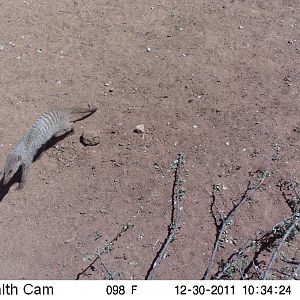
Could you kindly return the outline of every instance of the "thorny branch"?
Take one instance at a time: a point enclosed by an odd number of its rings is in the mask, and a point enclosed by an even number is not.
[[[272,228],[268,230],[262,232],[254,238],[250,239],[241,247],[232,254],[228,260],[222,267],[218,272],[217,275],[210,279],[218,279],[216,280],[222,279],[224,275],[228,274],[229,270],[233,268],[238,264],[238,260],[244,259],[247,255],[246,250],[259,247],[258,254],[262,250],[267,248],[271,246],[270,240],[274,242],[282,235],[281,230],[294,218],[290,216],[285,219],[272,226]],[[261,271],[257,265],[256,266],[255,258],[253,258],[248,266],[253,266],[260,279],[261,279]]]
[[[120,231],[111,241],[101,248],[98,248],[95,255],[97,256],[91,261],[91,262],[84,270],[77,274],[76,280],[79,280],[81,275],[83,275],[88,269],[93,267],[93,266],[97,260],[100,260],[101,266],[104,267],[105,270],[109,276],[110,278],[111,276],[111,274],[107,269],[103,263],[101,259],[101,255],[102,255],[109,252],[113,249],[113,244],[121,237],[122,233],[126,231],[130,228],[134,226],[133,225],[128,223],[129,224],[124,225]]]
[[[174,162],[176,163],[175,168],[175,177],[173,185],[172,196],[172,207],[173,205],[172,212],[171,223],[169,227],[168,234],[165,240],[152,263],[150,268],[147,273],[146,279],[154,279],[155,273],[156,270],[167,253],[167,249],[169,245],[175,238],[175,236],[180,225],[180,213],[181,209],[180,205],[185,191],[181,187],[182,182],[181,175],[181,171],[184,158],[184,154],[180,153],[177,160]]]
[[[231,223],[234,216],[236,212],[242,205],[243,204],[250,199],[255,192],[260,188],[266,178],[270,176],[270,173],[266,171],[262,174],[260,179],[257,184],[253,187],[251,188],[250,186],[251,182],[249,181],[247,188],[244,194],[238,202],[232,209],[225,218],[221,218],[221,222],[218,227],[217,230],[217,235],[213,251],[208,266],[204,275],[203,278],[205,280],[209,279],[209,276],[216,259],[216,255],[222,240],[225,231],[228,225]],[[213,203],[215,203],[216,196],[216,192],[214,189],[213,194]]]
[[[299,222],[300,220],[300,214],[298,213],[297,212],[294,216],[294,219],[292,223],[287,230],[284,235],[280,243],[272,255],[266,270],[264,274],[263,279],[264,280],[268,279],[271,268],[276,258],[282,247],[284,243],[288,238],[292,232],[293,230]]]
[[[241,278],[249,279],[249,272],[252,267],[256,274],[255,278],[260,279],[267,279],[278,254],[281,252],[284,243],[294,238],[299,231],[298,224],[300,220],[300,215],[299,206],[295,205],[299,203],[299,195],[296,190],[297,182],[280,181],[279,186],[282,192],[286,189],[294,192],[295,197],[292,195],[287,195],[284,191],[283,195],[286,200],[294,213],[292,215],[272,226],[272,228],[266,231],[264,231],[254,238],[250,239],[241,247],[232,254],[227,261],[211,279],[223,279],[229,276],[230,277],[237,271],[241,274]],[[282,255],[281,261],[290,264],[295,265],[289,273],[285,271],[274,269],[272,269],[280,274],[288,276],[289,279],[297,279],[300,266],[300,260],[296,258],[290,259]],[[260,269],[260,265],[257,261],[258,256],[265,250],[269,251],[273,248],[276,248],[270,260],[268,265],[264,271]],[[254,249],[255,251],[251,260],[247,262],[249,255]],[[240,266],[246,264],[247,265],[241,268]]]

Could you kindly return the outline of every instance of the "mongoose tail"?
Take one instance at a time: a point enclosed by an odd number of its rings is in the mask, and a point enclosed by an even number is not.
[[[70,121],[73,122],[82,120],[88,117],[94,113],[97,109],[96,107],[84,108],[80,108],[74,107],[69,109],[70,117]]]

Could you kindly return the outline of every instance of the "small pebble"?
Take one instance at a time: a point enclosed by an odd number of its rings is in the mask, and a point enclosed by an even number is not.
[[[99,134],[97,130],[85,130],[82,134],[80,138],[81,143],[86,146],[94,146],[100,143],[100,138]]]
[[[140,133],[138,134],[145,133],[145,129],[144,124],[141,124],[137,125],[133,132],[136,133]]]
[[[198,128],[198,125],[194,125],[191,127],[195,128]]]
[[[111,85],[108,83],[104,83],[104,86],[109,87]]]
[[[151,50],[151,48],[149,46],[147,49],[147,52],[150,52]]]

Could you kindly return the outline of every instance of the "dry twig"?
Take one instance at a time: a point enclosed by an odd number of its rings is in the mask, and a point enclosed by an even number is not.
[[[107,269],[103,263],[100,256],[111,251],[112,249],[113,244],[121,237],[122,233],[126,231],[130,228],[134,226],[133,225],[128,223],[129,224],[124,225],[118,234],[108,243],[103,247],[102,248],[98,248],[95,255],[97,256],[91,261],[91,262],[84,270],[77,274],[76,280],[79,280],[81,275],[83,275],[88,269],[93,267],[93,266],[97,260],[100,260],[101,266],[104,267],[105,270],[109,276],[110,279],[111,275],[111,274]]]
[[[295,213],[293,217],[294,220],[293,221],[288,228],[285,233],[280,243],[276,249],[273,253],[266,270],[264,274],[263,279],[264,280],[268,279],[270,271],[274,262],[284,243],[288,238],[292,232],[292,231],[300,221],[300,215],[299,213]]]
[[[253,257],[246,268],[242,271],[244,275],[248,273],[252,266],[253,267],[258,277],[257,279],[262,279],[265,272],[262,271],[256,263],[257,258],[262,251],[273,248],[279,245],[277,241],[285,236],[286,232],[293,222],[296,214],[292,214],[294,215],[288,217],[274,225],[271,229],[260,233],[259,235],[254,238],[250,239],[241,247],[232,254],[231,255],[226,263],[222,267],[215,276],[210,279],[222,279],[231,275],[236,270],[240,272],[237,267],[242,261],[246,260],[249,255],[249,251],[257,249],[253,255]],[[300,262],[296,259],[290,260],[283,257],[282,260],[287,263],[296,265],[295,270]],[[291,233],[286,236],[286,240],[288,239]],[[292,227],[296,228],[296,225]],[[246,277],[249,279],[249,276]],[[278,270],[275,271],[279,272]]]
[[[181,187],[182,182],[181,175],[181,168],[184,160],[184,156],[181,152],[176,160],[175,173],[175,177],[173,185],[172,196],[172,207],[173,205],[172,211],[171,224],[169,227],[167,238],[165,240],[152,263],[150,268],[147,273],[146,279],[154,279],[156,269],[157,269],[160,264],[162,260],[166,255],[168,246],[175,238],[175,236],[179,227],[180,221],[180,212],[181,210],[180,205],[182,197],[183,197],[184,191]]]
[[[249,180],[249,182],[246,190],[244,194],[238,202],[232,209],[225,218],[221,218],[221,222],[217,227],[217,234],[215,243],[211,258],[203,278],[205,280],[209,279],[209,276],[216,259],[216,255],[222,240],[225,231],[227,227],[231,222],[236,212],[242,205],[243,204],[250,199],[255,192],[261,187],[265,179],[270,176],[270,173],[266,171],[262,175],[260,179],[257,184],[253,187],[252,188],[250,187],[251,183]],[[216,196],[216,192],[214,189],[213,194],[213,203],[215,203]],[[214,216],[215,220],[217,219]]]

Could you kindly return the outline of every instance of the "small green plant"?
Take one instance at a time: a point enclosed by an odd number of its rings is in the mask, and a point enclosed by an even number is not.
[[[95,235],[95,241],[101,238],[102,236],[102,235],[99,230],[96,230]]]

